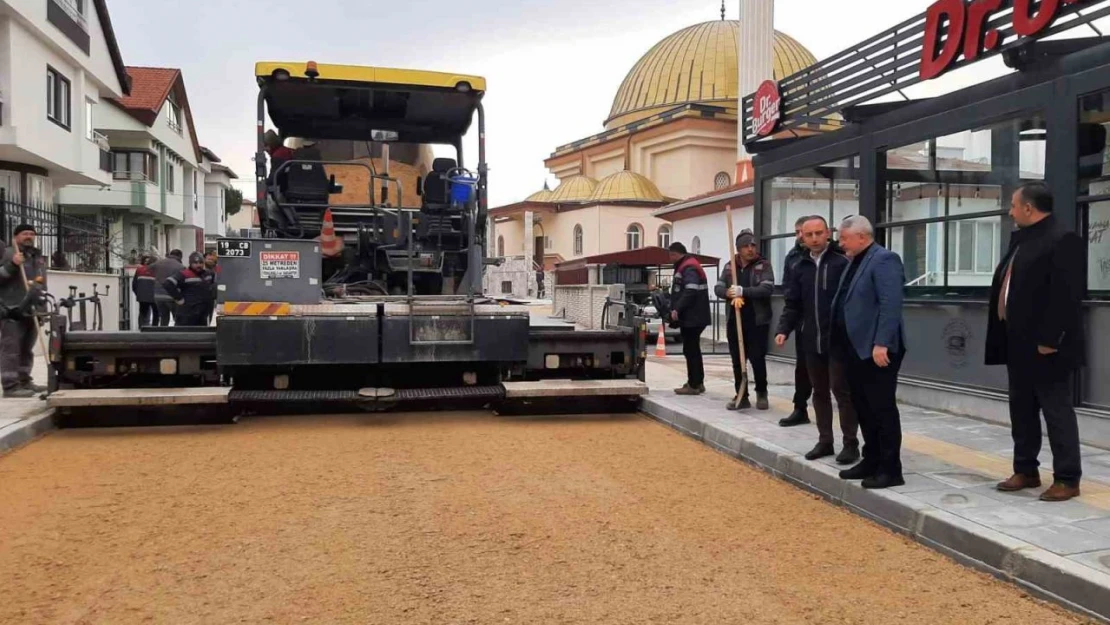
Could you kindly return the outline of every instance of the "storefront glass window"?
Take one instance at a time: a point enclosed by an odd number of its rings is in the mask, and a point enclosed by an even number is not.
[[[781,284],[785,256],[795,243],[795,223],[799,218],[814,215],[823,216],[833,229],[847,216],[859,214],[859,187],[858,180],[859,158],[854,157],[824,164],[815,168],[800,170],[765,182],[763,205],[764,229],[766,236],[763,247],[764,254],[772,261],[777,281]]]
[[[1087,270],[1088,290],[1092,296],[1102,299],[1110,297],[1110,216],[1110,90],[1083,97],[1080,102],[1080,124],[1078,139],[1080,156],[1078,170],[1081,217],[1088,243],[1088,265]]]
[[[1001,257],[1003,218],[1009,207],[1009,196],[1018,185],[1025,181],[1045,178],[1045,124],[1039,118],[1015,120],[902,146],[885,152],[887,181],[880,230],[888,247],[901,255],[905,268],[907,286],[940,288],[985,287],[990,285],[994,270]]]

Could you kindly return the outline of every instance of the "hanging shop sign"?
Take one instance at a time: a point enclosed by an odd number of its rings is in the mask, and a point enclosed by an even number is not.
[[[974,61],[987,52],[996,51],[1002,45],[1004,37],[1003,30],[1009,30],[1002,24],[992,27],[992,17],[1012,5],[1009,28],[1019,39],[1040,37],[1063,13],[1062,9],[1070,5],[1092,4],[1093,0],[975,0],[938,0],[926,11],[925,36],[919,72],[920,79],[927,80],[940,76],[954,64],[961,53],[967,61]]]
[[[769,136],[775,131],[781,119],[781,107],[782,99],[778,84],[772,80],[767,80],[760,85],[755,94],[753,107],[751,129],[754,134],[760,136]]]

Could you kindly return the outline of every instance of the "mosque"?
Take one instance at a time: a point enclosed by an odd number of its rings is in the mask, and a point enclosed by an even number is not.
[[[560,181],[556,189],[545,188],[516,203],[492,208],[494,250],[506,262],[489,277],[495,292],[507,292],[512,281],[511,294],[522,297],[536,294],[536,270],[552,271],[556,264],[573,259],[652,246],[667,247],[675,235],[676,218],[703,216],[707,210],[724,210],[717,201],[745,185],[743,168],[738,166],[738,106],[741,21],[721,19],[685,27],[657,43],[633,66],[617,90],[602,132],[556,148],[544,165]],[[813,54],[787,34],[775,31],[773,43],[773,74],[777,81],[817,62]],[[694,252],[704,252],[699,236],[683,241]],[[714,248],[726,245],[723,237]],[[684,205],[697,204],[692,211]]]

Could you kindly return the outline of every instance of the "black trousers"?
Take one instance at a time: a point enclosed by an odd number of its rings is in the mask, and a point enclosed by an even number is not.
[[[12,391],[27,383],[31,382],[31,375],[33,364],[33,351],[36,340],[36,334],[34,320],[29,318],[18,320],[7,319],[0,321],[0,384],[5,391]]]
[[[139,327],[156,326],[160,326],[160,313],[157,305],[153,303],[147,303],[139,302],[139,314],[138,319]]]
[[[768,389],[766,357],[769,345],[770,325],[745,325],[743,329],[746,359],[751,363],[757,395],[765,395]],[[748,388],[740,385],[745,363],[740,362],[739,345],[735,317],[729,317],[726,332],[734,376],[734,387],[737,395],[748,396]]]
[[[1081,462],[1080,441],[1076,415],[1072,401],[1072,383],[1070,375],[1056,380],[1043,380],[1021,372],[1011,365],[1008,369],[1009,378],[1010,412],[1015,452],[1013,466],[1014,473],[1037,475],[1039,466],[1038,458],[1042,445],[1041,411],[1043,413],[1053,459],[1054,480],[1062,482],[1070,486],[1078,486],[1081,476]]]
[[[680,331],[683,343],[683,354],[686,361],[688,376],[688,385],[693,388],[704,386],[705,375],[703,358],[700,341],[705,328],[701,327],[692,328],[682,327]]]
[[[876,473],[902,477],[900,453],[902,438],[899,409],[896,400],[897,381],[904,354],[890,354],[890,365],[885,368],[878,367],[872,359],[861,360],[853,354],[844,360],[852,402],[856,409],[860,428],[863,436],[862,464]]]
[[[172,317],[174,316],[175,302],[163,300],[158,300],[156,303],[158,319],[158,325],[164,327],[170,325]]]
[[[795,379],[795,391],[793,399],[793,403],[796,409],[805,410],[808,402],[813,392],[813,388],[808,370],[807,358],[802,343],[800,333],[796,333],[794,341],[796,354]]]
[[[813,403],[819,437],[819,442],[832,444],[834,439],[831,395],[836,397],[839,411],[841,431],[844,445],[858,445],[858,419],[846,373],[845,363],[826,354],[809,353],[804,356],[808,371],[808,377],[813,383]]]

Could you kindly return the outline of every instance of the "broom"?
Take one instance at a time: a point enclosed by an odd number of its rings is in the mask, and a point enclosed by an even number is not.
[[[735,316],[741,373],[739,383],[741,390],[738,396],[742,394],[747,388],[747,364],[740,309],[744,303],[741,297],[740,306],[735,309]],[[740,271],[739,255],[735,247],[735,239],[733,235],[733,225],[731,207],[726,205],[727,230],[729,239],[727,249],[731,249],[731,280],[733,289],[738,287],[738,275]]]

